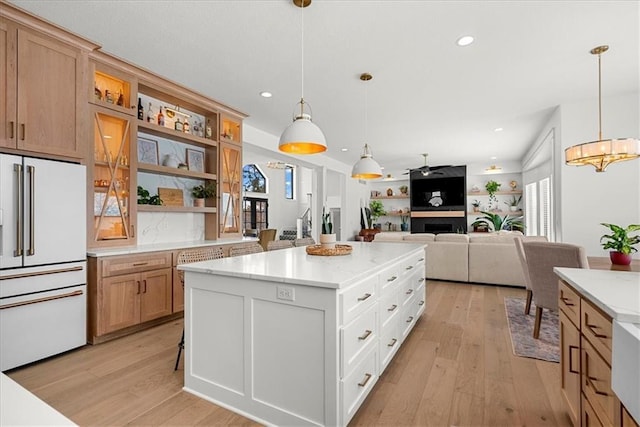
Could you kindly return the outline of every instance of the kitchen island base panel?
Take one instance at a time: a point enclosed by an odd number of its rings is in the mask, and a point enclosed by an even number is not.
[[[338,393],[336,383],[327,380],[326,372],[332,372],[336,378],[338,368],[336,322],[335,290],[304,286],[286,285],[293,289],[296,305],[277,299],[278,282],[263,282],[244,278],[216,277],[216,290],[211,290],[209,283],[215,276],[186,272],[188,307],[185,318],[188,350],[185,365],[185,390],[202,396],[211,401],[257,421],[285,425],[337,425],[338,419],[331,419],[331,413],[336,414]]]

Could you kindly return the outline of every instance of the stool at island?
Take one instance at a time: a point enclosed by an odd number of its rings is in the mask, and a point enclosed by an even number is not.
[[[307,254],[309,246],[259,253],[246,256],[179,266],[185,273],[185,325],[186,329],[185,390],[266,425],[287,425],[344,426],[352,418],[425,310],[425,244],[407,244],[351,242],[352,252],[341,256],[315,256]]]

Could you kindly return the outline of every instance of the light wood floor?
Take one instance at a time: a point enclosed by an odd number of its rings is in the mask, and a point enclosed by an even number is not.
[[[511,288],[430,281],[427,285],[427,310],[349,425],[426,426],[546,426],[571,425],[562,407],[558,364],[513,356],[503,302],[505,296],[524,296],[524,290]],[[137,334],[95,346],[88,346],[36,364],[8,372],[9,376],[81,426],[97,425],[256,425],[251,421],[183,391],[182,367],[176,372],[172,371],[183,322],[174,321]]]

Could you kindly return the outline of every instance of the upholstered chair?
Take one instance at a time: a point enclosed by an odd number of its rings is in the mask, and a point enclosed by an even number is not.
[[[525,308],[525,314],[529,315],[531,305],[533,292],[532,292],[527,264],[522,243],[525,241],[541,241],[546,242],[547,238],[544,236],[523,236],[521,237],[515,237],[514,240],[519,261],[523,272],[524,282],[526,289],[527,294]]]
[[[275,229],[264,229],[259,232],[259,234],[258,239],[259,237],[258,243],[262,246],[263,250],[263,251],[267,251],[267,243],[270,241],[274,241],[275,239],[277,230]]]
[[[274,240],[276,241],[271,241],[267,242],[267,250],[270,251],[284,249],[291,248],[294,246],[292,240]]]
[[[554,311],[558,309],[558,278],[553,271],[553,267],[589,268],[587,257],[583,247],[565,243],[539,242],[530,242],[524,241],[522,244],[528,270],[528,275],[533,295],[533,301],[536,305],[536,315],[533,336],[537,339],[539,335],[542,312],[543,308]]]

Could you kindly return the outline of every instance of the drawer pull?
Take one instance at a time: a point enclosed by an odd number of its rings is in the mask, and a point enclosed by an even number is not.
[[[394,311],[397,307],[396,303],[395,305],[394,303],[390,308],[386,309],[390,312]]]
[[[418,259],[418,262],[424,261],[424,257],[422,257]]]
[[[13,121],[11,121],[9,122],[10,126],[10,139],[13,139],[14,137],[14,125],[15,125]]]
[[[393,276],[389,278],[386,280],[389,282],[391,282],[397,279],[397,276]]]
[[[389,344],[387,344],[388,347],[392,347],[397,343],[397,339],[393,338]]]
[[[24,306],[27,305],[40,303],[49,301],[71,297],[78,296],[82,295],[84,291],[78,290],[72,292],[64,294],[50,296],[27,301],[20,302],[8,304],[0,306],[0,310]]]
[[[414,317],[412,316],[410,316],[406,321],[406,323],[411,323],[413,321]]]
[[[590,386],[597,395],[608,396],[609,396],[609,394],[605,392],[598,390],[594,383],[594,381],[598,381],[598,379],[593,377],[585,376],[586,380],[585,385]]]
[[[418,282],[421,283],[425,281],[425,279],[426,278],[422,277],[420,278],[419,278]]]
[[[607,335],[599,334],[595,331],[595,329],[599,329],[599,327],[595,325],[591,325],[587,323],[586,326],[591,332],[595,337],[600,338],[609,338]]]
[[[22,133],[21,140],[24,141],[26,137],[26,128],[24,123],[23,122],[20,126]]]
[[[358,337],[358,340],[365,340],[371,335],[372,331],[367,329],[363,335]]]
[[[140,266],[144,266],[148,264],[148,262],[137,262],[139,263],[134,263],[133,266],[136,267]]]
[[[358,384],[359,387],[365,387],[367,383],[368,383],[372,376],[371,374],[367,373],[366,373],[363,381],[359,383]]]
[[[412,294],[414,290],[412,289],[408,289],[405,293],[406,295],[410,295]]]
[[[144,280],[143,281],[143,293],[146,293],[147,291],[147,283],[146,279]]]
[[[424,305],[425,301],[423,300],[422,300],[417,304],[420,306]]]
[[[359,301],[364,301],[373,295],[369,294],[371,293],[367,293],[363,296],[356,299]]]
[[[141,292],[141,286],[140,281],[135,282],[137,283],[137,294],[140,294]]]
[[[576,370],[574,370],[572,366],[573,364],[573,350],[579,350],[579,348],[577,346],[569,345],[569,372],[572,373],[576,374],[580,374],[580,372]]]
[[[414,268],[413,265],[409,265],[411,266],[408,266],[404,269],[406,270],[410,270]]]
[[[563,297],[559,298],[562,300],[565,305],[569,306],[573,306],[576,304],[571,303],[569,298]]]

